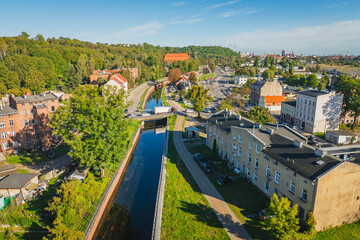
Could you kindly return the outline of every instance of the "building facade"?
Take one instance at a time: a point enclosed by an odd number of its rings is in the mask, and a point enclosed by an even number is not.
[[[248,179],[261,191],[270,198],[274,193],[279,197],[285,197],[298,206],[298,216],[300,220],[305,220],[308,213],[312,211],[317,222],[316,229],[321,230],[333,226],[340,225],[344,222],[352,222],[358,220],[360,212],[359,206],[360,184],[360,166],[351,162],[345,162],[320,150],[307,145],[305,138],[285,126],[270,124],[260,125],[242,117],[223,111],[209,118],[207,122],[207,146],[212,149],[215,138],[218,155]]]
[[[294,124],[295,118],[296,105],[296,101],[283,101],[281,107],[281,117],[280,117],[282,121],[290,123],[290,124]]]
[[[328,130],[338,130],[339,128],[340,117],[343,104],[343,95],[335,92],[309,91],[302,91],[298,92],[296,104],[295,123],[296,126],[302,128],[306,131],[311,133],[318,132],[325,132]]]
[[[9,151],[17,154],[19,149],[31,149],[39,147],[44,150],[51,147],[51,143],[53,142],[53,138],[52,131],[48,124],[50,114],[56,111],[59,106],[59,101],[57,97],[50,92],[46,92],[39,95],[24,95],[20,97],[9,96],[9,106],[3,106],[0,110],[0,120],[1,146],[1,150],[5,152]]]
[[[283,90],[280,83],[277,81],[256,81],[251,88],[250,101],[250,103],[257,106],[259,105],[260,97],[263,96],[282,96]]]

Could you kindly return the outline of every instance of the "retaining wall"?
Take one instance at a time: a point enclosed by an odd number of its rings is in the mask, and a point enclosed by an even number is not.
[[[162,159],[161,168],[158,187],[156,204],[155,209],[153,225],[152,236],[151,240],[160,240],[161,232],[161,226],[162,214],[164,195],[165,186],[166,174],[166,170],[167,156],[168,150],[169,130],[169,126],[167,126],[165,137],[164,146],[164,152],[162,156]]]
[[[142,104],[142,109],[145,109],[145,106],[148,99],[151,94],[152,93],[158,88],[160,88],[166,86],[170,83],[172,82],[168,80],[166,81],[165,81],[149,88]]]
[[[144,122],[143,121],[141,125],[137,130],[132,140],[132,145],[129,149],[124,159],[120,164],[103,195],[85,231],[85,235],[84,240],[90,240],[95,239],[105,215],[104,215],[109,209],[109,203],[115,196],[114,192],[117,188],[117,185],[120,183],[124,176],[128,165],[129,165],[132,155],[137,145],[140,135],[141,130],[143,126]]]

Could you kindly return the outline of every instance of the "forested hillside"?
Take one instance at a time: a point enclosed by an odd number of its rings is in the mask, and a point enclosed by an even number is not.
[[[163,47],[153,46],[149,44],[135,45],[128,47],[117,45],[102,43],[93,43],[61,37],[57,39],[53,38],[44,39],[40,34],[33,38],[24,32],[15,37],[0,37],[0,91],[2,94],[7,93],[12,93],[19,95],[26,91],[39,92],[45,89],[49,89],[53,90],[60,89],[68,92],[76,88],[81,84],[87,83],[91,71],[97,69],[109,69],[135,67],[139,68],[139,75],[138,82],[158,79],[166,75],[163,60],[165,53],[174,52],[183,52],[190,53],[191,59],[186,63],[181,65],[182,71],[195,70],[199,64],[207,64],[210,58],[219,63],[230,62],[233,57],[238,54],[227,48],[219,47],[197,47],[193,46],[181,48]],[[178,62],[172,65],[177,66]],[[197,56],[195,61],[195,51]]]

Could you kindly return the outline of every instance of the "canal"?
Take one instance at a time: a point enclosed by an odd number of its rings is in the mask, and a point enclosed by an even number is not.
[[[150,95],[146,103],[145,107],[145,111],[150,112],[154,109],[152,108],[156,106],[161,106],[161,99],[162,89],[160,88],[158,88]]]
[[[113,201],[109,207],[109,211],[105,215],[103,222],[97,235],[97,240],[128,239],[133,239],[146,240],[151,239],[154,214],[155,209],[160,172],[163,150],[164,150],[165,130],[166,121],[159,121],[156,125],[163,124],[162,129],[150,122],[146,123],[143,131],[141,132],[139,140],[123,179],[119,185]],[[161,88],[160,91],[160,101],[154,96],[149,98],[146,107],[160,106],[161,102]],[[151,96],[158,93],[155,91]]]

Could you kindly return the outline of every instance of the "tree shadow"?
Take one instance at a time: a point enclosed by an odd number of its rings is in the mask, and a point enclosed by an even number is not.
[[[326,131],[327,130],[337,130],[339,126],[341,112],[342,110],[343,103],[342,99],[339,94],[337,94],[329,97],[328,101],[323,105],[322,110],[325,117],[325,122],[326,126],[324,130],[325,133]],[[338,101],[341,100],[340,102]]]

